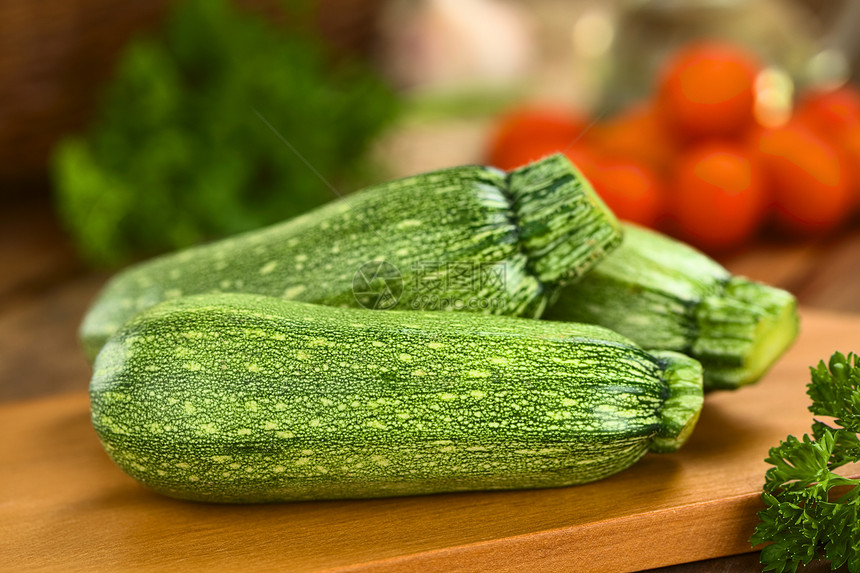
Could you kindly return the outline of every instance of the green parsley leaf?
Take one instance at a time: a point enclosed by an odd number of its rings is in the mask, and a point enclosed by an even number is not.
[[[860,480],[845,478],[832,471],[845,464],[860,461],[860,390],[860,366],[857,355],[835,353],[826,366],[822,360],[816,368],[811,368],[812,381],[806,389],[812,401],[810,409],[815,415],[835,418],[835,427],[818,420],[813,422],[811,438],[807,433],[800,439],[790,436],[777,447],[771,449],[765,461],[773,466],[766,471],[762,499],[766,507],[759,514],[760,522],[750,540],[752,545],[770,543],[762,550],[761,559],[765,571],[792,572],[818,558],[830,559],[833,570],[845,565],[850,573],[860,573]]]
[[[157,33],[135,39],[124,49],[87,133],[63,140],[55,149],[52,170],[58,211],[83,257],[94,264],[108,266],[283,221],[335,198],[326,181],[345,194],[379,178],[368,152],[376,136],[394,119],[398,106],[394,92],[375,71],[360,62],[328,58],[320,39],[299,31],[298,26],[280,27],[226,0],[185,0],[173,3],[166,22]],[[284,15],[297,18],[297,0],[285,0]],[[279,135],[301,154],[301,158],[283,143]],[[305,161],[326,179],[323,183]]]

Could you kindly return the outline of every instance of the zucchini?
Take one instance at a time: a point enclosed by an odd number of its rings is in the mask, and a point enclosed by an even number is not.
[[[136,313],[161,301],[185,295],[224,292],[248,292],[326,305],[435,310],[461,309],[494,314],[539,317],[556,286],[579,277],[621,241],[619,224],[571,163],[560,154],[508,173],[490,167],[464,166],[418,175],[375,186],[281,224],[157,258],[121,272],[109,282],[85,317],[80,334],[90,360],[108,337]]]
[[[799,323],[794,296],[786,291],[733,275],[718,263],[691,247],[659,233],[624,223],[624,240],[621,246],[599,264],[580,282],[560,289],[557,299],[545,315],[547,319],[595,323],[619,332],[645,348],[678,351],[696,358],[703,365],[705,390],[732,389],[756,382],[796,339]]]
[[[374,312],[358,309],[328,307],[249,294],[217,294],[185,297],[160,304],[134,317],[108,341],[96,359],[90,388],[92,423],[106,450],[120,468],[147,487],[172,497],[211,502],[250,502],[379,497],[459,491],[567,486],[600,479],[629,467],[647,451],[672,452],[688,438],[702,406],[701,367],[694,359],[672,352],[646,353],[627,339],[601,327],[478,314],[407,311]]]

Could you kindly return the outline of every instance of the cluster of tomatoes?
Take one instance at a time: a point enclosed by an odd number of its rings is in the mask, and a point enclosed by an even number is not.
[[[748,51],[723,43],[701,43],[681,49],[664,67],[652,99],[589,127],[589,120],[574,110],[531,106],[513,110],[501,117],[490,145],[488,162],[507,171],[555,152],[563,152],[572,160],[618,217],[673,234],[709,251],[730,249],[746,242],[769,224],[795,236],[823,234],[844,224],[860,204],[860,91],[848,85],[832,90],[805,91],[797,100],[793,112],[787,109],[779,121],[763,121],[761,65]]]

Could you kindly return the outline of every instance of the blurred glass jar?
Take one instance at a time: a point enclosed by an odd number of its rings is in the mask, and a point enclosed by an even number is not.
[[[523,4],[509,0],[389,0],[380,22],[380,58],[382,66],[395,85],[405,90],[445,92],[479,88],[508,88],[523,78],[534,59],[534,43],[531,15]]]
[[[762,78],[763,86],[780,105],[790,105],[792,92],[795,86],[844,82],[849,72],[848,58],[835,46],[830,45],[828,32],[818,17],[803,4],[786,0],[622,0],[610,6],[605,3],[592,2],[581,14],[572,30],[574,51],[578,60],[585,60],[590,74],[596,78],[595,111],[608,114],[633,102],[645,99],[651,94],[663,63],[681,46],[699,40],[719,40],[732,42],[749,49],[769,68]]]

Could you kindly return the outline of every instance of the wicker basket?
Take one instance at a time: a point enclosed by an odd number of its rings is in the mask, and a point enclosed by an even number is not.
[[[4,0],[0,5],[0,191],[11,188],[10,183],[42,178],[53,144],[63,135],[81,129],[91,115],[100,88],[109,76],[118,54],[128,39],[136,33],[155,27],[163,18],[170,0],[130,0],[121,4],[108,0]],[[376,21],[383,0],[321,0],[315,3],[316,23],[323,36],[339,50],[366,54],[374,40]],[[283,21],[279,0],[238,0],[243,4]]]

